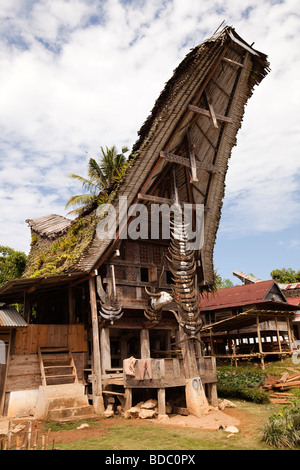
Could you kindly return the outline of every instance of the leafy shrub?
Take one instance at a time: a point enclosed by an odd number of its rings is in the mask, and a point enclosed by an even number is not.
[[[218,396],[226,398],[239,398],[257,403],[269,403],[269,398],[267,393],[259,388],[264,382],[265,378],[265,374],[254,372],[218,372],[218,384],[217,382]]]
[[[262,432],[262,440],[268,444],[277,448],[300,448],[300,405],[295,402],[293,404],[284,407],[277,413],[270,417],[263,427]]]

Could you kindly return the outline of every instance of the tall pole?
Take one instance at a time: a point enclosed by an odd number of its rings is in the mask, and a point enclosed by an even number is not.
[[[93,401],[94,409],[96,413],[100,414],[104,412],[104,404],[102,392],[102,384],[101,361],[100,347],[99,336],[99,329],[97,311],[96,290],[95,285],[95,281],[94,277],[90,277],[89,280],[90,304],[91,310],[92,327],[93,347]]]

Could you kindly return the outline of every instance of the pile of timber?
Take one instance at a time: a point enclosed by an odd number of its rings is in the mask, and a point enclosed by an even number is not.
[[[287,393],[286,391],[294,388],[300,388],[300,372],[291,375],[286,371],[279,380],[272,384],[265,385],[264,388],[267,390],[274,390],[274,392],[270,394],[270,401],[273,403],[291,403],[290,399],[296,399],[298,398],[291,393]]]

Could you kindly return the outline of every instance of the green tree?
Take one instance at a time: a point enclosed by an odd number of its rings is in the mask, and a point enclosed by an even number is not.
[[[4,284],[8,281],[12,279],[19,278],[21,277],[25,269],[27,258],[26,254],[24,252],[18,251],[6,246],[0,246],[0,285]]]
[[[284,284],[300,282],[300,270],[296,271],[291,268],[283,268],[281,269],[276,269],[270,272],[271,277],[276,281],[276,282]]]
[[[219,289],[223,288],[234,287],[234,286],[233,282],[229,279],[223,279],[220,275],[216,275],[216,288]]]
[[[117,149],[114,145],[113,147],[104,149],[103,147],[100,147],[102,155],[98,161],[93,158],[90,158],[88,164],[88,177],[86,178],[76,174],[70,174],[69,177],[78,181],[81,182],[83,189],[88,192],[85,194],[77,195],[70,198],[66,205],[66,209],[72,206],[82,205],[81,206],[70,212],[80,214],[85,207],[98,200],[100,201],[100,194],[102,194],[112,186],[119,179],[123,176],[127,163],[124,153],[128,152],[128,148],[124,146],[121,150],[121,153],[118,153]]]

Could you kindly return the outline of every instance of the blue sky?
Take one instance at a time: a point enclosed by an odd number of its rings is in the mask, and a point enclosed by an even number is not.
[[[99,155],[100,146],[132,146],[137,139],[137,132],[149,114],[165,83],[189,50],[211,35],[225,19],[225,25],[231,25],[249,43],[269,56],[272,71],[255,91],[246,108],[242,127],[230,160],[220,227],[217,235],[214,262],[219,274],[238,282],[231,274],[236,269],[267,279],[272,269],[284,267],[300,268],[300,210],[300,122],[299,118],[300,26],[299,0],[171,0],[165,1],[151,0],[0,0],[0,243],[29,253],[30,231],[24,220],[52,213],[66,215],[64,205],[71,195],[80,193],[81,187],[66,176],[71,172],[85,175],[88,157]]]

